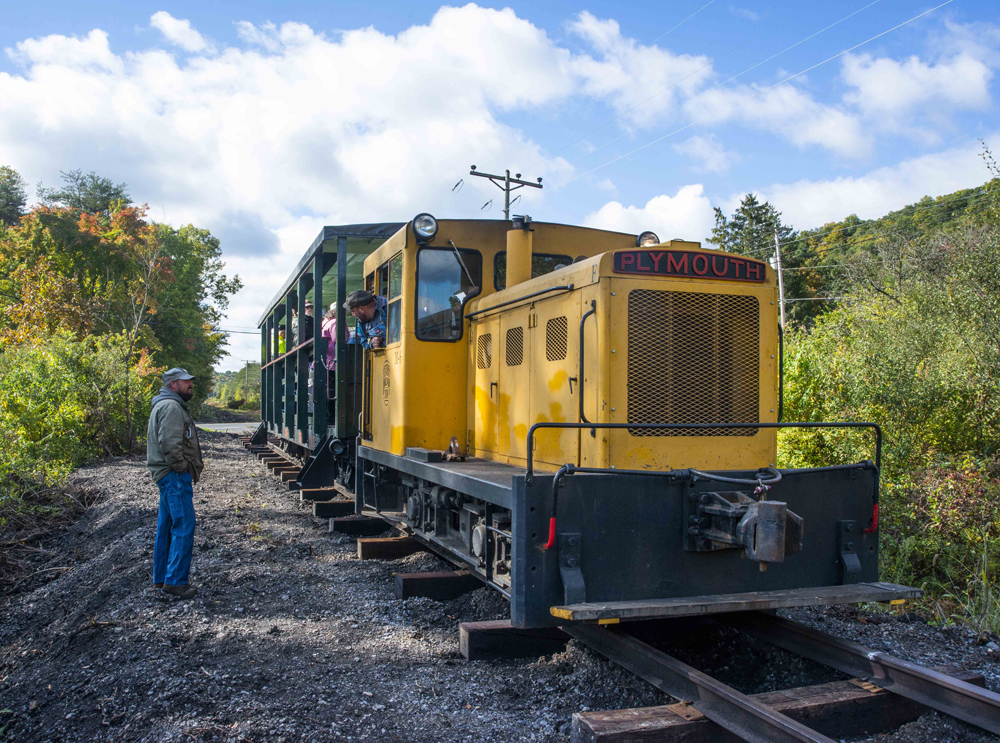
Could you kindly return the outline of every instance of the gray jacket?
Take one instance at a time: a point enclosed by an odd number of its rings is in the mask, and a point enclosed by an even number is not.
[[[153,399],[147,432],[147,467],[155,483],[172,471],[191,474],[193,482],[198,482],[203,466],[202,456],[196,428],[185,401],[176,392],[164,386]]]

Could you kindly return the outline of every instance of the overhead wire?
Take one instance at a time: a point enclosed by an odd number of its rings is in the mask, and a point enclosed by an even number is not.
[[[616,121],[632,111],[646,104],[674,87],[706,67],[710,66],[782,22],[811,6],[815,0],[773,24],[768,28],[730,50],[723,55],[642,101],[584,135],[566,147],[578,142],[612,122]],[[820,30],[808,36],[705,91],[701,93],[709,93],[722,87],[744,75],[819,35],[881,1],[874,0],[868,4]],[[626,133],[621,134],[569,162],[572,163],[589,156],[624,137]],[[554,156],[567,148],[563,148],[552,155]]]
[[[773,84],[741,98],[732,104],[710,114],[704,116],[658,138],[561,183],[556,183],[555,188],[561,188],[571,183],[639,152],[649,147],[673,136],[717,115],[759,96],[766,92],[786,83],[859,48],[927,15],[955,1],[947,0],[942,3],[859,43],[787,77]]]

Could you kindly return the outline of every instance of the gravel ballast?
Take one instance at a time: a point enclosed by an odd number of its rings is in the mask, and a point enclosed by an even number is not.
[[[193,602],[169,600],[151,588],[151,561],[158,495],[140,456],[106,460],[76,472],[72,485],[97,491],[97,501],[73,527],[41,541],[35,583],[6,591],[0,644],[0,739],[23,741],[466,741],[567,741],[573,712],[666,704],[673,700],[573,641],[554,656],[533,660],[466,662],[459,653],[457,623],[508,617],[507,603],[500,595],[482,588],[448,603],[424,599],[395,600],[392,574],[447,569],[440,559],[424,552],[394,561],[358,561],[354,538],[328,532],[326,520],[317,519],[230,436],[205,432],[201,434],[207,469],[194,494],[198,517],[191,582],[200,589]],[[835,608],[786,612],[786,616],[925,665],[951,664],[983,672],[991,689],[1000,689],[1000,665],[982,637],[961,628],[943,629],[889,615]],[[702,629],[657,642],[681,658],[748,693],[827,681],[842,676],[707,623]],[[996,739],[933,712],[894,733],[870,740],[929,741]]]

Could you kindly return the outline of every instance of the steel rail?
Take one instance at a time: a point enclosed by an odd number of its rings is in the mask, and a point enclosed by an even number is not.
[[[779,647],[856,677],[868,679],[880,687],[996,734],[1000,734],[1000,694],[982,688],[881,652],[872,650],[852,641],[836,637],[794,621],[760,612],[746,612],[730,615],[720,620]]]
[[[709,719],[751,743],[799,742],[832,743],[831,739],[660,651],[618,629],[592,625],[568,625],[561,628],[565,632],[605,657],[640,677],[671,696],[690,701],[692,706]]]

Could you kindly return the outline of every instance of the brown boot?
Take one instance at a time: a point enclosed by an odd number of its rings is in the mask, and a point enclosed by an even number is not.
[[[173,585],[165,584],[162,589],[163,593],[185,600],[192,599],[197,593],[197,589],[187,584]]]

